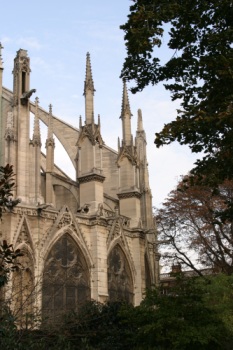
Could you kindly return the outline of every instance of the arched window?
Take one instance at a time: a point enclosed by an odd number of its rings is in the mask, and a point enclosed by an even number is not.
[[[126,258],[124,253],[118,244],[112,250],[109,255],[108,260],[108,285],[109,301],[116,301],[121,300],[126,301],[133,304],[133,296],[134,298],[133,289],[133,282],[129,264]]]
[[[151,282],[151,278],[149,264],[147,256],[145,254],[145,284],[147,289],[151,288],[152,284]]]
[[[45,262],[45,266],[43,276],[42,299],[42,306],[43,320],[55,322],[58,316],[64,313],[72,310],[76,311],[81,304],[90,299],[90,280],[88,268],[86,261],[81,251],[69,235],[65,234],[53,246]]]
[[[33,311],[35,287],[34,284],[34,268],[32,260],[26,249],[21,249],[23,256],[17,259],[19,264],[19,268],[13,273],[12,304],[13,308],[13,313],[16,318],[17,324],[22,328],[27,328],[31,326],[34,318]]]

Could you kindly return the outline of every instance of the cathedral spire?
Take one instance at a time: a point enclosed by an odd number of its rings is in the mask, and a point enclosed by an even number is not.
[[[131,145],[132,141],[131,130],[131,118],[132,114],[131,113],[128,95],[126,83],[124,80],[123,86],[123,90],[122,105],[121,114],[120,118],[122,119],[122,127],[123,139],[123,143],[126,145]]]
[[[41,146],[41,141],[40,126],[39,122],[38,109],[39,99],[40,98],[36,97],[35,102],[35,114],[34,119],[33,136],[33,142],[39,146]]]
[[[85,106],[85,110],[86,124],[90,124],[94,123],[94,92],[95,92],[93,79],[92,76],[92,71],[91,67],[90,56],[89,51],[86,56],[86,73],[84,85]]]

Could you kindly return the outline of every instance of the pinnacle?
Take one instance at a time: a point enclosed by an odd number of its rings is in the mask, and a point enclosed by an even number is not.
[[[0,41],[0,69],[3,69],[2,53],[2,49],[4,48],[1,43]]]
[[[143,126],[142,113],[141,109],[138,109],[138,116],[137,127],[137,131],[144,131]]]
[[[53,137],[53,123],[52,108],[52,104],[50,104],[49,107],[49,113],[48,128],[48,132],[47,139],[52,139]]]
[[[39,99],[37,96],[35,99],[35,105],[36,107],[34,119],[33,138],[33,140],[38,140],[39,144],[41,144],[41,140],[40,127],[38,113],[38,109]]]
[[[84,95],[86,95],[87,90],[89,90],[94,94],[95,89],[94,88],[94,84],[92,76],[92,71],[90,58],[90,54],[91,53],[87,52],[86,59],[86,73],[84,85]]]
[[[128,95],[126,83],[125,79],[123,82],[123,92],[122,103],[121,118],[125,116],[126,112],[127,113],[131,116],[130,117],[132,116],[130,108],[129,100]]]

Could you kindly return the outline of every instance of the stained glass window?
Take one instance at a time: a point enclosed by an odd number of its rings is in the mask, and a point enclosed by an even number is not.
[[[67,234],[64,234],[53,246],[46,260],[43,277],[42,300],[43,319],[49,321],[56,322],[59,315],[72,310],[77,311],[79,306],[90,299],[90,278],[87,264],[83,254],[71,237]]]
[[[124,253],[118,244],[116,245],[110,253],[108,259],[108,285],[109,301],[125,301],[133,304],[133,296],[134,298],[133,289],[133,284],[132,277],[129,264],[126,258]]]
[[[23,328],[27,328],[31,326],[33,322],[34,317],[33,313],[34,311],[33,307],[35,295],[35,290],[33,272],[33,264],[32,260],[26,250],[22,249],[23,256],[17,259],[19,265],[19,269],[13,272],[12,297],[13,302],[12,304],[12,308],[14,316],[15,316],[17,325]]]

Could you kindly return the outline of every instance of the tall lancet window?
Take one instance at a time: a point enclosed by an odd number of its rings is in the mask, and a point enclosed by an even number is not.
[[[147,256],[145,254],[145,284],[147,289],[151,288],[152,287],[151,278],[149,264]]]
[[[21,249],[23,256],[17,259],[19,264],[19,268],[13,273],[12,298],[12,308],[13,314],[16,320],[17,325],[23,328],[29,328],[32,326],[34,318],[34,303],[35,297],[34,274],[34,268],[32,259],[30,255],[26,249]]]
[[[108,285],[109,301],[125,301],[133,304],[133,300],[134,296],[133,291],[133,282],[130,267],[125,255],[119,245],[116,245],[112,250],[109,255],[108,260]]]
[[[79,248],[73,240],[68,234],[64,234],[53,246],[45,262],[45,265],[43,277],[42,298],[42,306],[43,320],[46,322],[54,322],[59,321],[59,316],[70,311],[77,311],[79,306],[90,299],[90,279],[88,267],[84,256]]]
[[[26,90],[26,72],[23,71],[22,74],[22,95]]]

